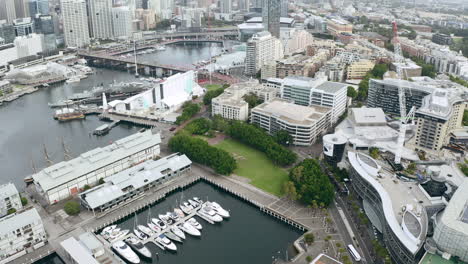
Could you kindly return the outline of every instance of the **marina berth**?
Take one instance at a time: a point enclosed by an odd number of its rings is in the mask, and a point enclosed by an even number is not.
[[[202,229],[202,225],[194,218],[191,218],[187,220],[187,224],[188,223],[197,229],[200,230]]]
[[[161,245],[166,249],[173,251],[177,251],[177,249],[176,245],[172,242],[163,234],[162,234],[155,238],[155,240],[156,242]]]

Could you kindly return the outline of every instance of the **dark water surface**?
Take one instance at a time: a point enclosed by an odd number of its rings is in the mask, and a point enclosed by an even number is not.
[[[183,244],[176,243],[178,253],[172,253],[162,250],[151,243],[146,244],[153,254],[153,260],[142,260],[142,263],[172,263],[185,264],[194,263],[213,264],[217,263],[230,264],[250,263],[255,264],[272,264],[272,257],[285,259],[285,252],[302,233],[298,230],[263,213],[257,208],[205,182],[200,182],[185,190],[177,192],[169,196],[164,200],[152,206],[150,210],[145,210],[137,214],[138,224],[146,224],[150,213],[153,218],[168,211],[172,211],[181,200],[187,200],[195,196],[205,200],[216,201],[224,208],[230,211],[231,218],[220,223],[212,225],[197,216],[197,221],[203,225],[201,238],[195,238],[188,235]],[[120,228],[133,230],[136,218],[132,217],[117,224]],[[159,261],[155,254],[159,254]]]

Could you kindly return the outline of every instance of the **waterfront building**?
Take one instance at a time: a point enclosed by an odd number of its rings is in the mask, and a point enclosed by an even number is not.
[[[442,45],[450,46],[453,42],[452,38],[450,35],[438,33],[436,33],[432,35],[432,41],[437,44]]]
[[[8,184],[4,184],[0,185],[0,217],[2,217],[10,213],[18,211],[22,209],[23,207],[21,202],[21,198],[18,192],[18,191],[13,183],[6,183]],[[1,90],[1,82],[0,84],[0,92]]]
[[[26,254],[32,250],[39,248],[45,244],[47,240],[46,233],[41,219],[36,209],[32,207],[32,209],[24,211],[20,213],[9,215],[0,219],[0,263],[4,264],[13,262],[16,259]]]
[[[116,173],[132,166],[146,160],[156,157],[160,154],[160,146],[161,141],[160,134],[153,134],[151,130],[137,133],[116,141],[110,145],[105,147],[95,149],[82,154],[78,157],[68,161],[64,161],[44,169],[32,176],[36,190],[48,203],[52,204],[77,194],[82,191],[85,185],[95,185],[101,178],[104,179]]]
[[[34,33],[26,36],[22,36],[15,38],[14,44],[16,48],[18,58],[21,58],[33,55],[36,55],[43,52],[44,50],[44,35],[40,34],[36,34]]]
[[[85,0],[61,0],[61,6],[63,21],[63,28],[66,46],[71,47],[76,47],[78,48],[89,45],[90,41],[86,2]]]
[[[332,108],[331,123],[336,123],[340,116],[346,111],[347,97],[347,84],[332,82],[327,81],[325,76],[318,76],[314,78],[294,76],[290,76],[285,78],[278,82],[276,79],[271,80],[275,83],[279,84],[280,96],[284,99],[288,100],[298,105],[307,106],[322,106]],[[270,83],[270,78],[265,81]]]
[[[245,74],[254,76],[261,69],[263,65],[279,59],[283,57],[283,46],[280,40],[274,37],[268,31],[264,31],[254,35],[247,43],[246,57],[245,66]]]
[[[0,37],[4,39],[5,43],[6,44],[13,43],[13,42],[15,38],[16,37],[15,32],[13,25],[8,23],[4,20],[0,20]]]
[[[468,100],[468,94],[454,89],[437,89],[430,94],[424,97],[421,107],[415,112],[415,123],[417,126],[416,134],[414,143],[418,148],[422,148],[428,151],[439,151],[441,148],[449,143],[450,135],[453,132],[457,129],[462,128],[463,114],[466,108],[466,103]]]
[[[347,79],[349,80],[360,79],[364,78],[367,73],[373,69],[375,65],[373,61],[367,60],[359,60],[361,61],[354,62],[349,65],[347,69]]]
[[[342,33],[347,33],[352,34],[353,29],[353,25],[347,21],[343,19],[337,18],[332,18],[327,21],[327,29],[330,34],[334,36],[338,36]]]
[[[128,169],[127,169],[105,179],[105,183],[97,186],[80,194],[80,200],[82,205],[93,212],[101,212],[116,205],[141,195],[152,188],[157,186],[166,181],[182,175],[191,168],[191,161],[184,155],[176,153],[156,160],[151,159]]]
[[[131,38],[133,30],[132,29],[132,13],[130,9],[127,7],[123,6],[121,7],[116,7],[112,8],[112,22],[113,26],[114,36],[117,37]]]
[[[401,180],[393,174],[383,169],[381,165],[375,160],[364,154],[350,151],[348,154],[348,159],[350,166],[349,173],[351,182],[351,186],[354,191],[363,202],[363,207],[365,212],[373,226],[383,235],[383,240],[393,261],[397,263],[416,264],[425,252],[423,247],[428,231],[428,225],[429,221],[428,212],[434,208],[440,210],[440,206],[443,204],[441,199],[432,199],[425,194],[417,181],[409,181]]]
[[[8,64],[8,62],[18,59],[16,48],[14,45],[15,44],[7,44],[3,45],[0,45],[0,66],[4,66]]]
[[[280,36],[280,28],[281,0],[263,0],[262,13],[262,22],[265,29],[270,32],[273,37],[279,38]]]
[[[15,35],[18,36],[26,36],[35,32],[34,20],[30,17],[26,17],[28,18],[19,18],[14,20],[13,22],[13,26],[15,31]]]
[[[73,237],[71,237],[61,242],[60,245],[62,248],[65,256],[65,260],[67,263],[76,264],[99,264],[99,263],[87,249],[83,244],[78,241]]]
[[[39,14],[44,15],[48,15],[49,13],[49,0],[29,0],[28,5],[29,12],[29,16],[34,18],[35,16]],[[25,1],[27,0],[23,0]]]
[[[4,94],[9,93],[13,91],[12,88],[10,81],[6,80],[1,80],[0,83],[0,93]]]
[[[331,124],[332,109],[328,107],[318,106],[312,106],[308,107],[294,104],[288,100],[276,98],[271,101],[263,103],[251,110],[251,122],[261,128],[266,130],[270,135],[274,135],[277,131],[284,130],[288,132],[292,136],[293,140],[292,144],[302,146],[310,146],[327,131]]]
[[[6,22],[10,24],[17,18],[16,15],[15,1],[13,0],[0,0],[0,20],[6,20]]]
[[[434,223],[434,234],[432,238],[439,250],[454,257],[458,257],[460,261],[468,262],[468,179],[465,178],[462,184],[458,188],[450,200],[446,208],[438,213],[433,217]]]
[[[90,0],[88,6],[89,10],[89,14],[91,26],[91,36],[96,39],[109,39],[113,38],[113,21],[112,11],[113,13],[112,4],[112,0]]]

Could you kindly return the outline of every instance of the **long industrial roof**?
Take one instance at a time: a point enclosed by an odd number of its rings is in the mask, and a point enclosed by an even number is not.
[[[33,175],[34,182],[40,186],[44,192],[85,175],[98,169],[106,166],[124,158],[159,144],[161,143],[160,134],[153,134],[150,129],[143,132],[139,132],[116,141],[110,145],[101,148],[101,147],[91,150],[82,154],[78,157],[69,161],[64,161],[46,168],[39,172]]]
[[[191,161],[184,155],[173,154],[155,161],[149,160],[143,163],[118,173],[105,179],[105,184],[96,187],[80,194],[80,195],[92,209],[97,208],[116,199],[125,195],[130,190],[138,189],[162,178],[166,175],[168,171],[173,172],[178,171],[183,168],[190,165]]]
[[[2,238],[7,235],[14,231],[23,227],[30,224],[35,224],[42,221],[40,216],[35,208],[13,215],[7,216],[0,219],[0,237]]]

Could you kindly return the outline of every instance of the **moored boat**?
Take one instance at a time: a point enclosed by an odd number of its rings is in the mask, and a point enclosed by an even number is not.
[[[144,245],[143,244],[141,241],[134,237],[129,237],[131,238],[127,238],[125,241],[130,247],[132,249],[138,254],[146,258],[151,259],[152,255],[148,248]]]
[[[140,259],[138,256],[125,242],[121,241],[118,241],[113,244],[112,243],[112,248],[122,257],[127,261],[133,264],[138,264],[140,263]]]
[[[184,223],[179,225],[178,227],[186,233],[193,236],[197,236],[197,237],[201,236],[201,232],[196,228],[194,226],[187,222]]]
[[[202,225],[194,218],[191,218],[187,220],[187,224],[188,223],[197,229],[200,230],[202,229]]]
[[[156,242],[164,246],[164,248],[174,251],[178,250],[177,249],[176,245],[172,242],[163,234],[162,234],[155,238],[155,240]]]

